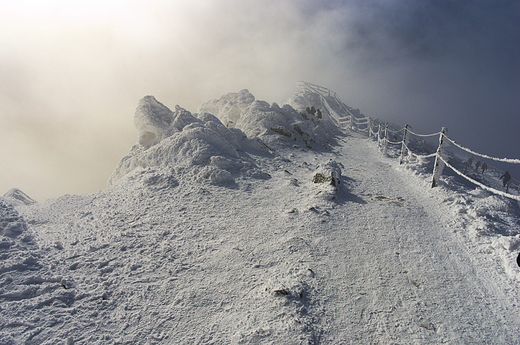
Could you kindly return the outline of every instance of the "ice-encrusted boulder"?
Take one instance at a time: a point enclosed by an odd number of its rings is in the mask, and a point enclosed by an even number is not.
[[[240,155],[239,151],[243,145],[248,145],[246,135],[236,128],[228,128],[215,116],[207,113],[193,114],[177,105],[173,112],[152,96],[147,96],[140,100],[136,110],[134,122],[138,132],[138,143],[132,147],[131,151],[122,159],[109,180],[109,186],[134,170],[152,168],[160,170],[162,175],[168,174],[201,180],[205,180],[216,184],[230,182],[235,175],[248,170],[247,174],[254,176],[263,176],[249,160]]]
[[[20,204],[29,205],[33,204],[37,202],[21,190],[17,188],[13,188],[6,192],[3,197],[10,202],[14,204]]]
[[[240,129],[249,137],[259,137],[267,143],[276,144],[280,141],[318,149],[327,148],[333,141],[338,132],[337,127],[319,115],[320,111],[314,114],[306,114],[298,111],[289,102],[280,107],[277,103],[270,103],[256,99],[248,90],[243,90],[237,93],[229,93],[215,100],[209,101],[199,107],[199,111],[207,112],[216,116],[228,126]],[[291,102],[297,105],[318,104],[319,95],[310,93],[297,96],[301,103]]]
[[[237,122],[241,116],[242,111],[254,102],[255,98],[246,88],[236,93],[229,93],[222,96],[218,99],[211,100],[204,103],[199,107],[198,112],[201,113],[209,113],[218,117],[222,123],[229,127],[235,127]]]
[[[138,140],[140,144],[146,147],[149,147],[159,142],[163,138],[166,131],[170,126],[173,120],[174,116],[171,110],[158,101],[152,96],[149,95],[140,100],[134,116],[134,124],[138,133]]]
[[[324,164],[321,164],[317,166],[315,171],[312,176],[312,182],[316,184],[325,184],[330,185],[336,187],[341,183],[341,173],[342,175],[341,169],[338,163],[334,161],[331,161]]]
[[[342,189],[341,183],[342,175],[342,171],[339,163],[335,161],[331,161],[318,165],[312,175],[312,181],[317,191],[315,195],[321,199],[330,201],[335,200],[337,196]]]

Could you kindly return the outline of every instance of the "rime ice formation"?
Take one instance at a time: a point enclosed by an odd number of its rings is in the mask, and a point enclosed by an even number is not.
[[[233,181],[236,176],[242,175],[260,178],[268,178],[267,174],[262,173],[255,165],[252,160],[244,150],[248,148],[267,152],[267,148],[254,139],[250,139],[239,129],[225,127],[217,117],[206,112],[193,114],[177,105],[174,112],[170,110],[151,96],[146,96],[140,101],[135,114],[135,123],[139,138],[138,142],[121,161],[109,180],[109,185],[114,183],[126,175],[132,172],[136,174],[151,173],[167,176],[166,180],[172,182],[179,178],[195,180],[199,182],[207,181],[212,184],[225,184]]]
[[[217,99],[211,100],[204,103],[198,109],[199,113],[203,113],[205,112],[213,114],[219,118],[222,122],[224,124],[229,127],[235,127],[237,122],[240,117],[243,110],[256,100],[255,98],[246,88],[237,93],[229,93]]]
[[[251,153],[261,151],[267,152],[269,147],[279,145],[293,145],[320,150],[327,149],[334,142],[339,130],[331,122],[312,114],[298,113],[289,103],[281,107],[277,104],[258,100],[246,89],[236,93],[229,93],[215,100],[209,101],[199,107],[199,113],[193,114],[177,105],[173,112],[152,96],[146,96],[140,101],[135,113],[134,121],[138,134],[138,142],[122,160],[109,180],[110,185],[131,172],[146,169],[160,169],[162,174],[170,175],[169,180],[180,178],[189,178],[202,182],[207,181],[213,184],[221,184],[231,182],[238,176],[256,176],[262,178],[268,178],[255,165]],[[320,103],[313,103],[318,107]]]
[[[298,89],[294,94],[283,102],[284,105],[289,105],[301,113],[306,113],[307,109],[313,108],[317,112],[319,108],[322,117],[330,119],[334,115],[341,117],[350,114],[357,116],[361,115],[359,109],[355,109],[343,103],[334,92],[327,89],[326,91],[317,89],[313,90],[306,87],[306,83],[298,83]]]
[[[158,101],[152,96],[149,95],[140,100],[134,116],[134,124],[137,129],[139,144],[147,148],[160,142],[163,138],[167,129],[169,128],[173,120],[174,116],[171,110]]]
[[[313,114],[306,113],[306,105],[325,110],[317,94],[304,99],[303,96],[294,97],[287,101],[281,106],[276,103],[270,104],[264,101],[258,100],[247,90],[243,90],[237,93],[229,93],[216,100],[208,101],[199,107],[199,111],[209,112],[219,117],[221,121],[231,127],[238,128],[250,137],[260,137],[266,142],[275,144],[281,140],[285,142],[314,148],[320,150],[333,142],[338,130],[328,118],[320,118]]]
[[[36,201],[34,200],[18,188],[14,188],[5,193],[3,197],[15,203],[22,203],[26,205],[28,205],[36,203]]]

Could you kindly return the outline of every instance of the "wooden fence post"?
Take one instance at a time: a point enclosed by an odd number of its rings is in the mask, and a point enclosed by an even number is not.
[[[446,134],[447,128],[443,127],[439,136],[439,145],[436,154],[436,158],[435,160],[432,181],[432,188],[436,187],[438,184],[439,179],[442,173],[443,169],[445,165],[443,161],[441,159],[443,152],[443,145],[444,135]]]
[[[383,142],[384,142],[383,150],[383,154],[386,155],[387,153],[387,152],[388,130],[389,126],[387,122],[385,129]]]
[[[405,150],[407,149],[406,140],[407,140],[408,124],[406,124],[404,128],[402,143],[399,162],[400,166],[403,163]]]
[[[381,123],[379,123],[378,125],[377,138],[377,142],[379,148],[381,145],[381,137],[380,139],[381,131]]]

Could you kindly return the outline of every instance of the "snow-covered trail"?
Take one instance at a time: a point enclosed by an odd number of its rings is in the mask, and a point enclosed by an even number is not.
[[[322,274],[323,290],[320,294],[325,306],[323,343],[338,344],[469,344],[514,344],[520,340],[520,315],[515,305],[518,296],[506,296],[504,291],[514,291],[503,274],[499,274],[483,253],[473,252],[457,236],[454,222],[449,226],[443,224],[440,213],[445,206],[431,204],[439,201],[430,195],[436,192],[426,188],[408,174],[398,169],[395,162],[381,157],[374,144],[362,139],[349,137],[341,150],[342,157],[337,160],[345,165],[344,173],[349,179],[349,192],[356,197],[331,211],[327,232],[327,241],[321,244],[327,248],[316,269],[317,275]]]

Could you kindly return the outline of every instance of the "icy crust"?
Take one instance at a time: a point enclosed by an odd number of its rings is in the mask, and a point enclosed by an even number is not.
[[[7,198],[0,198],[0,340],[0,344],[20,344],[20,337],[24,338],[24,344],[35,344],[43,342],[33,339],[47,327],[51,327],[56,324],[62,310],[67,309],[74,299],[75,292],[68,289],[72,287],[71,282],[56,274],[49,265],[44,253],[35,243],[34,236],[24,218],[16,211]],[[19,202],[16,207],[25,207]],[[30,206],[36,206],[32,202]],[[54,309],[54,313],[48,311]]]
[[[520,220],[517,218],[520,213],[520,207],[517,201],[500,196],[492,194],[478,187],[470,191],[451,177],[445,177],[444,181],[450,188],[454,190],[453,194],[445,199],[444,203],[450,205],[452,212],[460,217],[460,221],[464,222],[465,227],[468,231],[469,235],[477,237],[502,237],[513,244],[503,246],[509,250],[516,250],[518,246],[514,244],[520,236]]]
[[[34,200],[26,194],[21,190],[17,188],[12,188],[12,189],[5,193],[3,197],[11,203],[15,204],[30,205],[36,203],[36,201]]]
[[[320,150],[329,149],[330,145],[334,145],[336,136],[340,134],[339,129],[332,123],[326,119],[317,117],[316,114],[301,113],[294,109],[289,103],[280,107],[276,102],[271,104],[257,99],[245,89],[238,93],[229,93],[216,100],[208,101],[199,107],[199,111],[211,113],[218,117],[227,126],[242,130],[249,137],[258,137],[268,144],[276,145],[280,143],[296,145]],[[303,102],[320,108],[319,96],[315,94],[308,94],[309,99]]]
[[[246,88],[237,93],[229,93],[217,99],[211,100],[204,103],[199,107],[198,112],[201,113],[209,113],[214,115],[221,119],[222,123],[229,127],[234,127],[241,115],[242,111],[254,102],[255,98]]]
[[[277,104],[258,100],[246,89],[236,93],[229,93],[215,100],[208,101],[199,107],[199,113],[193,114],[177,105],[174,112],[151,96],[146,96],[139,102],[134,119],[138,134],[138,142],[121,161],[109,180],[109,186],[131,172],[139,174],[140,170],[159,167],[163,174],[214,184],[232,183],[237,176],[268,178],[268,175],[258,170],[251,155],[273,153],[273,149],[290,146],[309,148],[319,150],[330,150],[340,132],[335,125],[315,113],[300,113],[288,104],[281,107]],[[302,102],[319,106],[317,95],[307,94],[299,97],[309,97],[308,101]]]
[[[23,236],[27,229],[27,225],[23,219],[14,208],[6,199],[0,198],[0,236],[2,236],[2,248],[6,246],[6,243],[13,243],[8,239],[14,239],[19,238]],[[30,241],[29,239],[26,241]]]
[[[445,206],[448,211],[441,216],[457,220],[449,225],[461,229],[458,234],[477,247],[482,254],[494,254],[501,259],[504,271],[516,282],[520,282],[518,274],[518,267],[515,259],[520,247],[520,205],[518,201],[494,194],[480,188],[468,186],[465,182],[453,176],[441,176],[442,185],[447,188],[436,188],[431,190],[439,194],[439,202]],[[401,168],[421,179],[424,183],[423,188],[428,188],[431,182],[431,162],[420,162],[401,166]]]
[[[193,114],[177,105],[173,113],[166,107],[150,96],[146,96],[140,101],[135,114],[135,123],[138,133],[139,141],[121,161],[109,180],[109,185],[115,183],[130,172],[140,170],[157,167],[161,169],[163,173],[199,181],[207,181],[213,184],[225,184],[233,181],[233,177],[242,173],[249,176],[260,176],[264,178],[268,176],[258,171],[252,160],[244,153],[239,150],[250,148],[262,149],[261,145],[246,138],[246,135],[237,129],[231,129],[224,126],[218,118],[209,113]]]
[[[511,250],[499,249],[497,240],[509,236],[490,236],[493,242],[483,252],[477,242],[464,238],[468,225],[451,205],[466,191],[469,202],[487,212],[519,212],[514,204],[504,204],[501,199],[461,189],[459,193],[447,188],[429,188],[428,180],[405,174],[395,160],[383,158],[371,142],[356,134],[342,139],[335,153],[288,147],[273,156],[256,156],[256,163],[273,177],[267,180],[239,178],[234,189],[179,180],[162,166],[139,168],[123,178],[130,183],[117,183],[95,194],[78,196],[68,195],[41,203],[3,207],[8,224],[24,224],[22,233],[8,240],[16,244],[1,250],[0,291],[0,344],[388,344],[401,343],[448,344],[487,343],[514,344],[520,327],[517,314],[519,269],[497,262],[495,253],[504,252],[503,258],[513,264],[520,242],[511,243]],[[21,241],[28,234],[39,246]]]

